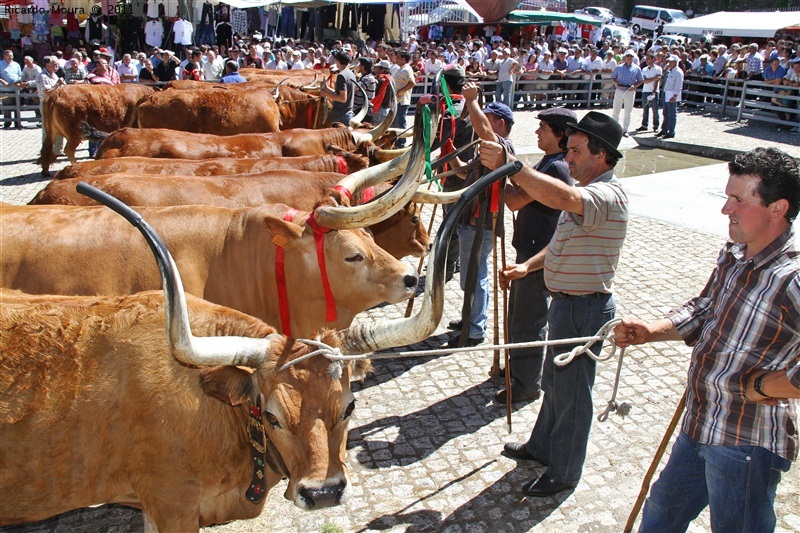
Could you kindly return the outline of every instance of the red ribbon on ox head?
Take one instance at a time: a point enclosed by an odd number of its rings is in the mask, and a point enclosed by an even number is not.
[[[321,275],[326,304],[326,322],[333,322],[337,320],[337,314],[335,302],[328,277],[324,252],[324,235],[331,230],[317,226],[312,213],[310,213],[306,220],[314,235],[316,252]],[[292,336],[290,325],[290,315],[288,301],[288,293],[285,272],[285,260],[284,249],[281,243],[274,238],[273,242],[277,245],[275,264],[279,309],[282,333],[288,337]],[[284,221],[293,222],[294,216],[300,212],[290,208],[284,216]]]

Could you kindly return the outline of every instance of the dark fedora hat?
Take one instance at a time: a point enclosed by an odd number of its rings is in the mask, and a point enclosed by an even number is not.
[[[623,135],[622,129],[619,123],[610,116],[593,110],[586,115],[579,123],[571,122],[566,125],[573,129],[584,133],[600,141],[603,146],[609,153],[618,158],[623,158],[622,153],[618,151],[618,147]]]

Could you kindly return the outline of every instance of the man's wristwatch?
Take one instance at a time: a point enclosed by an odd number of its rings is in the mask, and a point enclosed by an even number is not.
[[[762,389],[763,379],[767,374],[763,373],[755,379],[753,385],[754,391],[766,398],[771,397],[764,393]]]

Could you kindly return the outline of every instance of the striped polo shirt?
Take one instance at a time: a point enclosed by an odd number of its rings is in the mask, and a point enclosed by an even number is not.
[[[584,214],[580,215],[574,213],[562,212],[554,235],[549,245],[544,264],[544,278],[547,288],[552,292],[561,292],[573,295],[582,295],[596,292],[611,293],[613,279],[618,263],[620,251],[625,240],[628,223],[628,200],[619,182],[613,178],[612,168],[586,185],[577,187],[583,198]]]

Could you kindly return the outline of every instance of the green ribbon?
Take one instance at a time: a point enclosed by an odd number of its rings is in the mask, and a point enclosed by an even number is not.
[[[441,90],[444,96],[447,107],[450,113],[454,118],[459,116],[454,107],[447,83],[444,79],[441,79],[440,86],[441,86]]]
[[[431,160],[431,109],[425,104],[422,108],[423,129],[422,134],[424,147],[425,167],[426,180],[429,182],[433,180],[433,174]]]

